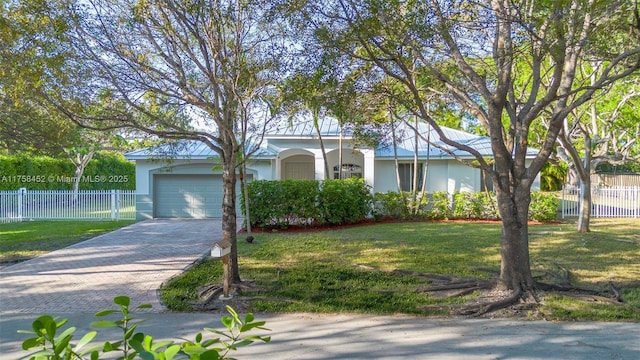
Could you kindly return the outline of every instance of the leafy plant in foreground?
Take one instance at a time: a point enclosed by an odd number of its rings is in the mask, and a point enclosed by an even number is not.
[[[227,356],[230,351],[249,345],[256,341],[269,342],[271,338],[255,335],[248,336],[244,334],[255,329],[266,330],[264,321],[254,321],[254,315],[248,312],[243,321],[234,309],[229,306],[225,307],[231,316],[222,316],[221,321],[227,330],[221,331],[210,328],[203,329],[220,337],[205,340],[201,332],[197,334],[194,341],[186,341],[179,343],[164,341],[154,343],[151,335],[136,331],[138,325],[145,320],[135,318],[131,315],[130,298],[125,296],[117,296],[113,301],[120,308],[99,311],[95,317],[102,317],[115,313],[121,313],[121,319],[115,321],[103,320],[92,322],[90,326],[98,328],[118,328],[122,330],[122,338],[116,341],[107,341],[102,345],[88,346],[97,334],[96,330],[85,334],[77,344],[71,344],[76,327],[62,328],[69,321],[65,319],[56,320],[49,315],[42,315],[32,322],[32,331],[21,330],[17,332],[36,335],[22,342],[22,349],[27,350],[38,349],[27,357],[33,360],[43,360],[100,359],[101,355],[112,352],[122,352],[118,359],[144,359],[171,360],[175,358],[201,360],[232,359]],[[134,309],[145,309],[152,308],[150,304],[141,304]]]

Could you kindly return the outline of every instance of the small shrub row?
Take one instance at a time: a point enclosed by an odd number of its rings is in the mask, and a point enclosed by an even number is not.
[[[371,207],[371,198],[370,189],[362,179],[353,178],[342,180],[327,180],[322,182],[314,180],[254,181],[248,184],[248,191],[252,226],[257,226],[263,228],[271,228],[275,227],[284,228],[294,225],[310,225],[355,223],[364,219],[369,215]],[[243,196],[242,207],[245,208]]]
[[[33,157],[24,155],[4,156],[0,155],[0,190],[17,190],[24,187],[30,190],[70,190],[72,186],[71,178],[75,175],[75,167],[69,159],[61,159],[41,156]],[[120,155],[97,153],[86,167],[79,185],[80,190],[135,190],[135,165],[125,159]]]
[[[450,217],[450,202],[449,195],[445,192],[436,192],[429,194],[419,194],[414,198],[412,194],[408,192],[388,192],[386,193],[378,193],[374,194],[374,198],[372,212],[374,218],[379,219],[385,217],[389,217],[395,219],[446,219]]]
[[[396,219],[466,219],[471,220],[500,219],[499,215],[495,193],[473,192],[461,192],[450,196],[445,192],[436,192],[419,196],[415,202],[410,193],[402,192],[390,192],[388,193],[375,193],[373,214],[375,218],[388,217]],[[556,220],[559,201],[554,195],[542,192],[532,192],[529,210],[529,219],[544,222]]]

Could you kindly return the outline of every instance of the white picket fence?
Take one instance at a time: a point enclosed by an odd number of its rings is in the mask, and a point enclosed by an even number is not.
[[[0,191],[0,222],[11,222],[31,220],[135,220],[135,191],[110,190],[92,191],[29,191],[24,188],[16,191]]]
[[[623,218],[640,218],[640,187],[606,187],[594,186],[591,193],[592,197],[591,217],[610,218],[614,217]],[[579,215],[580,203],[580,188],[564,188],[562,192],[561,207],[563,218],[568,217],[575,217]]]

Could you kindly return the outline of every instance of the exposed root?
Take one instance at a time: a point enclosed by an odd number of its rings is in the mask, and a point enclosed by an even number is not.
[[[579,300],[606,303],[616,305],[624,304],[621,297],[620,289],[616,288],[611,281],[608,285],[608,290],[597,290],[578,287],[571,284],[569,271],[561,265],[554,263],[558,270],[545,272],[546,278],[552,279],[554,283],[547,283],[537,280],[532,289],[527,290],[511,291],[499,288],[499,283],[496,278],[492,280],[462,278],[404,270],[384,270],[362,265],[355,265],[360,268],[372,271],[380,271],[396,273],[430,280],[430,284],[416,290],[420,293],[426,293],[435,298],[453,298],[467,295],[480,291],[481,295],[473,300],[464,304],[449,307],[441,305],[431,305],[424,308],[424,312],[441,312],[448,308],[453,315],[474,316],[481,316],[502,310],[507,311],[510,315],[518,314],[538,308],[541,302],[538,296],[538,291],[551,292],[562,292]]]
[[[466,304],[454,310],[454,314],[460,315],[481,316],[488,313],[509,307],[518,303],[523,297],[524,291],[517,291],[512,293],[508,296],[500,300],[496,300],[488,302],[483,302],[481,301],[475,304]]]
[[[245,281],[240,283],[232,283],[229,287],[229,298],[223,298],[224,292],[223,285],[220,283],[213,283],[202,286],[197,289],[198,293],[198,299],[190,304],[194,310],[201,311],[205,311],[224,310],[225,305],[230,305],[237,310],[248,309],[249,305],[250,299],[238,298],[243,292],[251,289],[255,289],[255,283]]]

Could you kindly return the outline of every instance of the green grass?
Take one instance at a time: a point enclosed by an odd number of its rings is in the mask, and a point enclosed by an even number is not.
[[[29,259],[48,252],[65,247],[96,236],[134,223],[134,221],[34,221],[32,222],[6,223],[0,224],[0,264],[12,263]]]
[[[427,280],[392,272],[396,269],[469,277],[487,278],[498,273],[500,266],[499,246],[501,230],[500,224],[450,223],[414,223],[382,224],[311,233],[258,233],[254,244],[238,241],[241,278],[255,282],[255,290],[244,292],[240,297],[251,298],[252,311],[281,312],[307,311],[312,312],[340,312],[390,314],[397,313],[428,315],[446,315],[448,306],[479,296],[478,292],[464,298],[444,299],[432,297],[419,290],[429,285]],[[600,287],[611,281],[622,287],[626,305],[620,306],[598,304],[558,295],[545,297],[540,313],[548,319],[640,320],[640,220],[623,219],[614,221],[594,220],[591,234],[578,234],[573,224],[534,225],[529,228],[533,275],[542,277],[550,271],[558,271],[558,265],[569,270],[573,284],[588,287]],[[165,286],[161,293],[162,301],[173,310],[190,311],[190,302],[197,298],[195,289],[200,285],[221,281],[222,269],[219,261],[209,260],[199,264]],[[383,271],[371,271],[355,265],[373,267]]]

